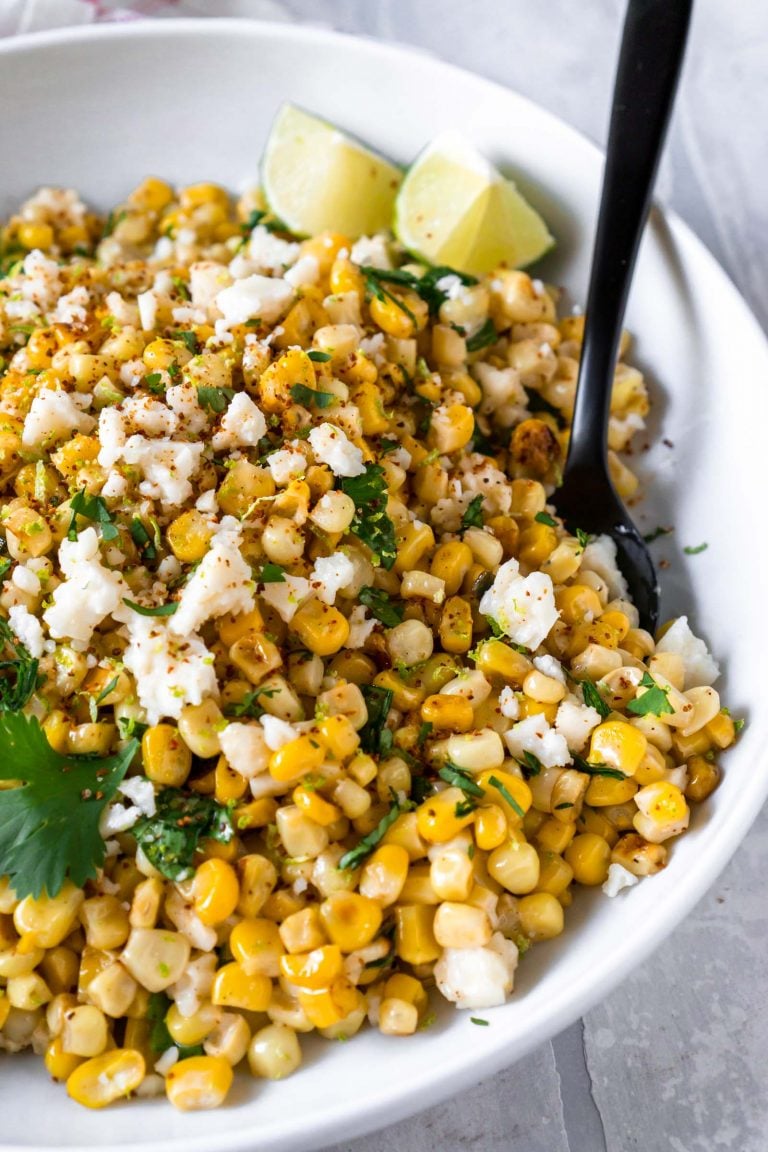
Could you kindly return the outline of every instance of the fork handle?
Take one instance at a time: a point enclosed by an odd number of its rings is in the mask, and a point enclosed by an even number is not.
[[[565,469],[565,477],[601,462],[608,478],[606,438],[613,378],[629,287],[647,214],[683,59],[693,0],[629,0],[616,76],[598,222],[587,301],[584,336],[571,436],[571,447]]]

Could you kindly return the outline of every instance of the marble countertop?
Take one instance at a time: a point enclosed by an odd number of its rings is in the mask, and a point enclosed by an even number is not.
[[[764,1073],[768,1018],[768,966],[765,962],[768,914],[764,888],[768,867],[768,811],[764,811],[714,888],[660,950],[585,1018],[511,1068],[438,1107],[372,1136],[340,1144],[328,1152],[630,1152],[762,1152],[768,1147],[768,1083]],[[600,142],[604,140],[623,0],[503,0],[215,0],[122,0],[122,6],[162,17],[180,14],[237,15],[325,24],[343,30],[416,45],[522,92]],[[768,328],[768,154],[764,134],[768,103],[768,6],[761,0],[698,0],[682,87],[657,190],[658,197],[679,212],[720,260],[763,324]],[[83,20],[118,11],[120,0],[0,0],[0,34]]]

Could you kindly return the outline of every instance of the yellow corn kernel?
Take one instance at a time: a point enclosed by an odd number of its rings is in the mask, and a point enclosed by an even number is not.
[[[516,688],[521,688],[526,677],[533,668],[532,662],[523,654],[518,652],[499,639],[489,639],[480,646],[475,660],[476,668],[484,673]]]
[[[228,648],[234,644],[243,637],[253,632],[264,631],[264,622],[261,613],[255,606],[251,611],[235,615],[226,614],[218,618],[216,624],[219,636],[223,644]]]
[[[728,747],[734,742],[736,734],[735,724],[731,717],[725,710],[721,710],[706,726],[704,730],[711,741],[717,748],[724,749]]]
[[[337,255],[330,269],[329,276],[329,285],[331,293],[338,295],[353,291],[362,301],[364,293],[364,282],[359,267],[348,258]]]
[[[329,944],[303,954],[283,954],[279,961],[281,974],[292,984],[300,988],[313,989],[326,988],[342,973],[343,959],[341,948],[335,944]]]
[[[459,592],[465,577],[472,566],[473,559],[471,550],[468,545],[460,541],[452,541],[441,545],[437,548],[431,561],[430,570],[431,574],[445,581],[445,591],[448,596],[452,596]]]
[[[472,645],[472,614],[470,602],[461,596],[452,596],[446,602],[440,617],[439,632],[440,642],[445,651],[453,653],[463,653],[469,651]]]
[[[583,885],[592,886],[603,884],[607,878],[611,855],[611,848],[605,839],[593,833],[585,832],[576,836],[565,850],[564,857],[572,869],[574,881]]]
[[[647,740],[644,734],[635,727],[623,721],[609,720],[595,727],[591,735],[588,760],[595,764],[603,763],[629,777],[633,776],[645,757],[647,748]]]
[[[534,521],[531,525],[520,532],[517,553],[520,560],[531,568],[537,569],[541,567],[557,546],[558,541],[555,530],[549,525]]]
[[[562,620],[567,624],[576,625],[585,621],[590,622],[599,617],[602,612],[602,604],[596,591],[588,585],[580,584],[574,584],[561,589],[556,592],[555,599],[556,605],[560,612]]]
[[[327,717],[320,721],[318,728],[321,740],[331,755],[341,761],[349,757],[358,749],[360,738],[348,716],[339,713]]]
[[[184,363],[190,358],[190,354],[182,346],[183,352],[178,345],[169,340],[163,339],[155,339],[145,346],[142,358],[148,372],[167,370],[174,363]]]
[[[245,917],[256,917],[277,883],[276,869],[270,860],[258,854],[250,854],[237,861],[237,869],[240,885],[240,898],[237,908],[238,913]]]
[[[68,1095],[79,1104],[92,1109],[100,1109],[119,1099],[127,1097],[138,1087],[145,1075],[145,1060],[138,1050],[117,1048],[82,1063],[69,1074],[66,1085]]]
[[[306,788],[302,785],[297,785],[292,794],[293,803],[310,819],[321,826],[327,827],[335,823],[342,815],[341,809],[328,801],[313,790]]]
[[[450,730],[461,733],[468,732],[474,725],[474,714],[471,704],[464,696],[439,694],[430,695],[422,704],[420,711],[422,721],[431,724],[435,730]]]
[[[539,892],[524,897],[518,901],[518,913],[522,930],[528,939],[532,941],[544,940],[556,937],[562,933],[564,925],[563,907],[551,893]]]
[[[142,755],[144,771],[147,777],[154,782],[169,787],[181,787],[188,778],[192,762],[192,754],[181,738],[175,725],[161,723],[147,729],[142,738]]]
[[[280,975],[280,959],[285,951],[277,925],[272,921],[262,918],[242,919],[233,929],[229,941],[230,950],[234,959],[248,975],[262,975],[275,978]]]
[[[375,675],[373,682],[374,686],[393,692],[392,700],[394,707],[403,712],[411,711],[419,707],[424,697],[424,691],[416,682],[408,683],[393,669],[388,669]]]
[[[193,885],[193,903],[196,914],[205,925],[216,925],[222,923],[234,912],[239,900],[240,893],[237,875],[232,866],[222,859],[213,858],[205,861],[196,869]]]
[[[351,398],[358,409],[363,434],[367,437],[378,436],[388,431],[390,427],[390,421],[386,414],[381,391],[376,384],[369,382],[364,382],[355,388]]]
[[[44,891],[39,897],[27,896],[18,903],[13,911],[14,927],[26,945],[47,949],[57,946],[69,935],[76,923],[78,912],[84,900],[84,893],[67,880],[55,897],[49,897]]]
[[[511,839],[492,851],[488,857],[487,866],[490,876],[514,895],[522,895],[533,891],[538,884],[540,871],[539,858],[533,846],[521,841]]]
[[[84,929],[87,943],[90,947],[103,950],[120,948],[126,943],[130,930],[129,917],[116,895],[106,894],[87,899],[79,908],[79,917]]]
[[[574,837],[575,833],[574,823],[565,823],[554,818],[548,818],[543,821],[535,833],[536,843],[541,850],[557,853],[562,853]]]
[[[590,781],[584,798],[586,803],[593,807],[605,807],[624,804],[636,794],[638,787],[636,781],[630,777],[620,780],[603,776],[593,776]]]
[[[61,1082],[66,1081],[69,1077],[83,1062],[83,1058],[64,1052],[61,1037],[57,1036],[52,1039],[45,1049],[44,1062],[49,1075],[55,1080]],[[2,1013],[0,1009],[0,1025],[2,1022]]]
[[[54,230],[49,224],[43,222],[25,221],[19,226],[18,233],[19,243],[28,250],[39,249],[44,251],[51,247],[54,241]]]
[[[717,787],[720,781],[720,771],[716,763],[701,756],[694,756],[686,765],[688,776],[688,780],[685,790],[686,798],[695,802],[701,802],[708,798]]]
[[[165,1083],[166,1093],[169,1100],[176,1108],[182,1111],[206,1110],[220,1107],[224,1102],[233,1082],[234,1072],[227,1060],[222,1057],[206,1055],[190,1057],[179,1061],[171,1067],[166,1076]]]
[[[301,348],[290,348],[264,370],[258,382],[258,390],[261,406],[266,413],[282,412],[293,404],[291,389],[296,383],[316,391],[316,374],[313,362]]]
[[[641,836],[634,833],[630,833],[619,838],[612,851],[611,858],[612,862],[618,863],[637,876],[645,876],[657,873],[666,866],[668,851],[664,844],[650,843]]]
[[[531,789],[524,780],[500,769],[489,769],[478,774],[477,783],[486,791],[486,801],[502,808],[510,828],[518,828],[525,814],[530,809],[532,802]],[[511,797],[512,803],[506,798]]]
[[[504,843],[507,838],[508,830],[507,818],[503,809],[498,804],[491,804],[479,809],[476,815],[474,827],[474,834],[477,847],[484,851],[492,851]]]
[[[297,994],[298,1000],[308,1019],[317,1029],[329,1028],[343,1020],[358,1008],[363,1002],[362,995],[352,983],[344,976],[338,976],[329,987],[316,989],[300,988]]]
[[[540,853],[540,864],[539,879],[536,887],[538,892],[545,892],[559,899],[573,880],[573,871],[569,864],[558,854],[544,851]]]
[[[398,339],[409,339],[424,329],[428,320],[428,307],[424,300],[414,292],[393,293],[385,299],[373,298],[370,302],[371,319],[381,330]]]
[[[274,823],[278,806],[276,800],[272,797],[267,796],[237,806],[233,813],[235,827],[239,830],[246,830],[256,828],[262,828]]]
[[[324,927],[333,944],[337,945],[343,952],[352,952],[369,944],[378,933],[382,920],[381,908],[375,901],[359,893],[338,891],[331,894],[320,906],[320,917]]]
[[[395,952],[399,958],[412,965],[417,965],[430,963],[438,959],[441,953],[441,948],[434,936],[434,908],[427,905],[400,905],[395,908]]]
[[[258,974],[248,974],[238,963],[234,962],[225,965],[217,971],[214,979],[211,996],[213,1004],[221,1007],[232,1008],[255,1012],[266,1011],[270,1002],[272,991],[272,983],[268,977]]]
[[[322,765],[326,756],[325,748],[309,734],[304,734],[284,745],[270,755],[269,772],[273,779],[280,782],[288,782],[306,774],[316,772]]]
[[[665,781],[648,785],[635,794],[635,802],[639,811],[635,816],[633,822],[638,833],[651,843],[659,843],[685,830],[689,824],[690,814],[683,792],[675,785]]]
[[[243,458],[236,461],[228,471],[217,492],[217,501],[223,512],[244,518],[257,501],[275,494],[276,486],[268,468],[256,466]]]
[[[686,736],[678,729],[672,729],[672,746],[679,761],[685,761],[694,756],[703,756],[711,749],[711,742],[705,726],[696,732]]]
[[[208,550],[213,531],[208,520],[198,510],[190,510],[183,513],[171,522],[167,530],[168,542],[175,557],[183,563],[194,563],[202,559]]]
[[[397,533],[397,558],[394,565],[395,571],[401,575],[416,570],[424,557],[434,546],[435,542],[433,530],[428,525],[414,521],[406,524]]]
[[[377,903],[381,907],[387,907],[395,903],[400,896],[407,878],[410,859],[406,849],[397,844],[381,844],[363,865],[360,877],[359,888],[361,896]]]
[[[426,799],[416,811],[416,826],[421,837],[429,843],[443,843],[454,838],[465,827],[472,823],[475,817],[475,810],[465,811],[466,799],[460,788],[450,787]]]
[[[147,177],[131,192],[128,198],[129,203],[140,210],[150,212],[160,212],[173,200],[173,190],[169,184],[155,177]]]
[[[332,268],[341,251],[345,249],[349,251],[352,245],[350,238],[343,234],[325,230],[303,242],[301,248],[301,255],[311,255],[317,260],[321,276],[329,276]]]
[[[457,452],[466,447],[473,435],[475,425],[474,414],[471,408],[462,403],[453,403],[439,408],[433,413],[427,437],[427,442],[430,448],[444,454]]]
[[[339,610],[316,599],[311,599],[299,608],[292,621],[291,628],[307,649],[320,656],[329,656],[339,651],[347,641],[349,634],[349,623]]]
[[[628,633],[630,628],[630,621],[624,612],[611,610],[602,613],[599,619],[600,623],[607,624],[618,632],[620,640],[624,640]]]
[[[218,1025],[222,1016],[221,1011],[209,1001],[202,1001],[197,1009],[192,1015],[184,1016],[180,1011],[177,1004],[172,1003],[165,1018],[165,1024],[175,1044],[182,1046],[192,1046],[202,1043]]]
[[[488,915],[483,909],[470,904],[446,901],[436,909],[433,927],[435,938],[443,948],[465,948],[481,947],[488,943],[493,933]]]
[[[78,956],[70,947],[59,946],[48,950],[40,964],[40,971],[54,995],[70,991],[77,984]]]
[[[283,661],[280,649],[273,642],[257,631],[249,631],[239,638],[229,649],[229,657],[232,662],[252,684],[258,684],[271,672],[282,666]]]

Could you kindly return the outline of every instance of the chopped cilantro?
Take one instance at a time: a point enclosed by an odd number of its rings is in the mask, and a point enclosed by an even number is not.
[[[481,493],[472,498],[464,512],[461,519],[461,529],[464,530],[471,527],[483,528],[484,520],[482,509],[483,503],[483,497]]]
[[[112,693],[117,686],[119,681],[119,676],[116,675],[109,681],[96,698],[95,703],[97,707]]]
[[[72,514],[67,534],[68,540],[73,541],[77,540],[77,516],[80,515],[97,523],[101,527],[102,538],[106,541],[111,541],[119,536],[119,532],[102,496],[87,496],[85,488],[76,493],[70,502],[70,507]]]
[[[683,552],[687,555],[697,555],[708,549],[708,543],[705,542],[697,546],[687,546],[683,548]]]
[[[277,689],[270,689],[263,687],[258,687],[246,693],[244,697],[239,702],[226,705],[223,710],[224,715],[230,717],[245,717],[259,719],[266,710],[258,704],[259,697],[271,698],[276,695]],[[303,781],[306,788],[306,776]]]
[[[590,534],[579,528],[575,529],[575,535],[580,546],[582,552],[590,542],[591,538]]]
[[[367,708],[368,718],[360,733],[360,745],[363,751],[374,754],[384,754],[389,751],[392,745],[392,732],[386,728],[386,722],[392,705],[393,697],[393,691],[373,685],[363,685],[361,689]]]
[[[0,658],[0,713],[18,713],[26,705],[38,685],[38,660],[30,655],[28,650],[15,636],[6,620],[0,617],[0,653],[4,654],[4,649],[9,649],[15,654],[12,659]]]
[[[397,551],[394,525],[386,512],[388,495],[384,470],[379,464],[368,464],[361,475],[341,480],[341,490],[352,499],[355,505],[355,514],[350,527],[352,533],[372,550],[375,564],[379,563],[387,570],[391,569],[396,559]]]
[[[416,747],[422,747],[433,731],[433,723],[427,721],[421,723],[418,730],[416,742]]]
[[[0,557],[0,582],[4,579],[12,565],[12,560],[7,557]]]
[[[489,781],[490,785],[495,788],[518,816],[523,819],[525,815],[524,811],[502,782],[495,776],[490,776]]]
[[[626,779],[625,774],[618,769],[613,768],[601,762],[593,763],[587,761],[573,752],[572,759],[577,770],[590,776],[600,776],[620,780]]]
[[[540,760],[533,753],[528,750],[524,750],[521,765],[523,771],[523,775],[528,779],[537,776],[541,773],[543,767]]]
[[[123,596],[123,603],[141,616],[150,617],[165,617],[173,615],[177,610],[179,606],[178,602],[174,601],[164,604],[150,607],[139,604]]]
[[[316,349],[308,350],[308,358],[314,362],[324,363],[330,361],[332,358],[330,354]]]
[[[487,318],[481,328],[466,340],[466,348],[468,352],[472,353],[488,347],[494,344],[498,339],[498,333],[491,319]]]
[[[534,520],[539,523],[555,528],[557,527],[557,522],[550,514],[545,511],[541,511],[535,515]]]
[[[280,565],[270,562],[266,562],[263,566],[260,572],[254,576],[258,583],[285,583],[285,569]]]
[[[213,412],[219,414],[223,413],[227,408],[229,404],[234,397],[235,393],[233,389],[228,387],[219,387],[199,386],[197,389],[197,395],[200,406]]]
[[[654,530],[644,535],[643,540],[647,543],[652,543],[657,539],[669,534],[674,530],[670,527],[657,526]]]
[[[144,560],[149,561],[153,561],[157,559],[157,549],[143,523],[139,517],[134,516],[131,522],[130,531],[133,541],[142,553]]]
[[[490,1022],[486,1019],[474,1017],[470,1017],[470,1022],[475,1025],[482,1026],[489,1026]]]
[[[373,616],[387,627],[392,628],[401,623],[403,619],[403,607],[392,602],[389,595],[385,591],[369,586],[363,586],[360,591],[358,598],[361,604],[368,608]]]
[[[675,711],[668,698],[668,690],[659,686],[649,673],[645,672],[640,682],[639,687],[647,688],[645,692],[639,697],[627,704],[627,711],[639,716],[671,714]]]
[[[319,409],[326,409],[339,399],[335,394],[327,392],[315,390],[301,383],[298,383],[291,386],[290,392],[292,397],[297,403],[307,407],[315,407]]]
[[[450,785],[461,789],[467,799],[482,798],[485,794],[485,790],[475,781],[470,773],[449,761],[439,769],[438,774],[440,778]]]
[[[158,371],[149,374],[143,377],[142,384],[151,392],[155,394],[165,394],[165,388],[162,379],[162,374]]]
[[[169,337],[173,340],[183,342],[187,349],[195,356],[199,351],[199,346],[196,334],[192,331],[187,331],[179,330],[171,333]]]
[[[602,697],[595,683],[588,679],[580,680],[584,701],[586,705],[596,710],[604,721],[609,715],[611,710],[609,706]]]
[[[400,446],[399,441],[394,439],[382,439],[379,443],[379,454],[383,456],[391,453],[397,450]]]
[[[374,850],[381,841],[402,812],[406,811],[410,805],[401,805],[397,799],[393,799],[389,810],[381,819],[374,829],[360,840],[357,846],[344,854],[339,861],[337,867],[344,870],[349,870],[358,868]]]
[[[183,792],[175,788],[164,788],[156,796],[156,814],[151,817],[142,817],[131,830],[150,863],[164,876],[175,881],[186,879],[194,873],[194,855],[201,839],[213,839],[221,843],[230,843],[234,834],[230,811],[210,797]]]

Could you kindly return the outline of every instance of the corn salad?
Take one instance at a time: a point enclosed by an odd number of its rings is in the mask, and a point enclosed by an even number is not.
[[[735,725],[711,685],[719,669],[682,616],[653,636],[640,628],[609,538],[592,539],[559,519],[550,502],[566,450],[583,328],[580,316],[557,317],[555,290],[503,266],[482,281],[413,264],[386,236],[292,238],[265,214],[256,192],[235,203],[214,183],[175,189],[150,177],[104,222],[69,191],[42,188],[5,225],[0,295],[2,531],[0,773],[0,1048],[13,1054],[31,1046],[76,1102],[95,1109],[127,1096],[163,1093],[180,1110],[224,1104],[236,1069],[277,1081],[300,1068],[302,1036],[349,1037],[368,1024],[389,1037],[411,1036],[429,1022],[432,989],[462,1009],[488,1010],[509,998],[519,955],[560,933],[577,887],[601,885],[610,896],[665,867],[669,844],[719,782],[718,754],[734,741]],[[620,495],[631,499],[638,483],[621,456],[649,406],[642,375],[622,359],[610,408],[611,470]],[[2,813],[22,804],[30,841],[2,832]],[[53,836],[54,814],[77,835]],[[67,811],[52,810],[68,781]]]

